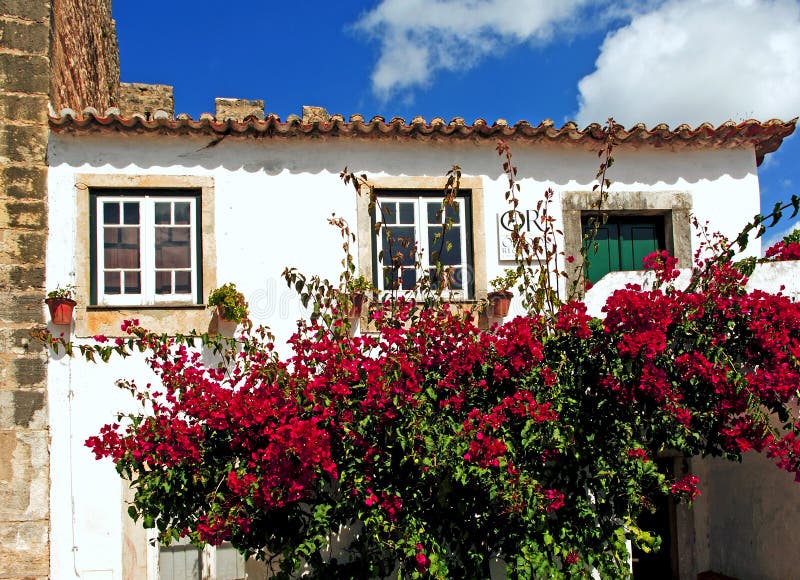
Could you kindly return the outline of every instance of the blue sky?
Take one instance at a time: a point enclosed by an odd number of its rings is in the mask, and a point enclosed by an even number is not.
[[[696,125],[703,121],[781,118],[787,120],[800,115],[800,0],[347,0],[340,2],[313,0],[240,0],[224,3],[201,0],[114,0],[123,81],[174,85],[176,112],[198,117],[202,112],[213,112],[215,97],[264,99],[266,110],[282,117],[300,113],[303,105],[323,106],[332,113],[411,118],[415,116],[496,120],[538,122],[549,117],[558,125],[573,119],[583,126],[612,116],[627,127],[636,122]],[[800,191],[800,137],[794,135],[760,167],[763,210]],[[768,237],[774,239],[791,224],[783,222]]]

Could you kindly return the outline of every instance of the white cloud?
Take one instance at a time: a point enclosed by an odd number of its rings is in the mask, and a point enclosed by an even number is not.
[[[579,82],[579,109],[575,118],[580,125],[605,121],[610,115],[626,126],[642,121],[649,125],[664,122],[674,126],[680,123],[695,125],[707,121],[717,124],[729,120],[791,118],[800,114],[800,3],[796,0],[668,0],[650,12],[634,16],[629,24],[609,34],[602,45],[595,71]]]
[[[504,46],[526,42],[545,42],[552,38],[558,26],[575,26],[574,18],[581,8],[595,4],[605,4],[608,0],[485,0],[382,0],[378,6],[361,17],[354,27],[380,43],[380,55],[372,75],[372,89],[379,97],[386,98],[401,89],[409,89],[428,84],[435,72],[442,70],[467,70],[489,55],[502,52]]]

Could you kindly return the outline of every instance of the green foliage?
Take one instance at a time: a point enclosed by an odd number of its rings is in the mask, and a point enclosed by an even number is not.
[[[222,286],[212,291],[208,297],[208,307],[220,307],[223,317],[227,320],[239,323],[245,322],[247,320],[249,313],[248,305],[242,293],[237,290],[234,283],[227,283]]]
[[[800,243],[800,228],[797,228],[783,238],[784,244],[796,243]]]
[[[498,292],[505,293],[509,291],[516,284],[520,277],[519,272],[515,269],[508,268],[504,270],[503,274],[491,280],[489,283],[494,290]]]
[[[61,299],[74,300],[74,297],[76,289],[72,284],[63,286],[58,285],[56,289],[52,290],[47,293],[47,299]]]
[[[375,288],[371,281],[366,278],[362,275],[356,277],[348,280],[346,290],[352,294],[367,294],[374,291]]]

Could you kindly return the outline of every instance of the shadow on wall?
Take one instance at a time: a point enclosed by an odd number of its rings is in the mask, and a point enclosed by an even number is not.
[[[322,139],[313,141],[260,138],[218,137],[139,136],[83,134],[52,134],[48,156],[51,166],[96,167],[107,165],[120,169],[134,167],[142,169],[180,167],[189,172],[194,168],[209,170],[220,169],[277,175],[286,171],[292,174],[339,173],[346,166],[358,172],[410,175],[441,176],[454,165],[459,165],[464,175],[485,175],[492,179],[504,178],[501,161],[495,151],[496,142],[379,141]],[[690,183],[715,180],[726,175],[734,179],[744,179],[756,171],[752,150],[691,150],[671,151],[665,148],[654,150],[632,150],[619,147],[614,152],[616,163],[611,171],[612,181],[631,184],[672,186],[679,181]],[[593,182],[598,164],[596,151],[513,142],[511,146],[520,179],[530,178],[562,186]]]

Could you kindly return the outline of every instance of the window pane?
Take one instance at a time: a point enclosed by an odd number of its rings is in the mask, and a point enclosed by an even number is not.
[[[456,201],[452,206],[448,205],[443,210],[441,202],[434,203],[429,201],[427,204],[427,208],[428,224],[440,224],[444,223],[445,219],[450,219],[453,224],[456,224],[460,222],[459,212],[460,202]]]
[[[413,266],[414,262],[415,242],[415,227],[402,227],[396,226],[388,229],[384,227],[382,231],[383,243],[383,263],[388,266],[393,263],[396,265]],[[391,236],[386,236],[388,231]]]
[[[141,284],[140,273],[137,271],[128,271],[124,273],[125,287],[125,294],[141,294]]]
[[[406,290],[412,290],[416,284],[416,271],[412,268],[403,268],[399,270],[392,268],[384,268],[384,289],[389,290],[397,289]],[[397,287],[398,279],[401,286]]]
[[[192,292],[191,277],[191,271],[175,271],[175,294],[188,294]]]
[[[431,263],[433,264],[440,263],[444,265],[462,265],[461,231],[459,226],[453,226],[442,236],[443,226],[429,226],[428,231],[428,240]]]
[[[383,288],[387,290],[391,290],[395,288],[398,278],[398,274],[397,270],[386,266],[383,270],[384,279],[383,280]]]
[[[183,224],[187,225],[190,224],[190,204],[187,202],[176,202],[174,205],[174,224]]]
[[[416,214],[415,210],[414,203],[407,202],[399,203],[399,223],[404,224],[414,224],[416,221]]]
[[[156,268],[188,268],[191,266],[189,228],[170,228],[160,227],[156,229],[155,242]]]
[[[451,268],[444,266],[437,277],[436,267],[429,268],[429,274],[431,281],[432,287],[437,288],[439,287],[439,281],[446,275],[448,275],[449,281],[447,288],[451,290],[464,290],[464,283],[463,268]]]
[[[124,210],[124,223],[134,225],[139,224],[139,202],[126,202],[123,204]]]
[[[110,272],[106,271],[104,274],[104,294],[121,294],[121,287],[120,282],[121,272]]]
[[[139,268],[139,261],[140,257],[139,246],[139,232],[138,228],[115,227],[106,227],[104,230],[104,267],[108,269],[129,268]]]
[[[160,202],[155,204],[155,224],[171,224],[171,203],[167,202]]]
[[[380,204],[382,217],[378,220],[386,224],[397,224],[397,203],[381,202]]]
[[[416,284],[416,270],[409,268],[404,268],[401,275],[402,283],[402,289],[407,290],[413,289]]]
[[[172,271],[157,271],[156,274],[156,294],[172,294]]]
[[[120,210],[119,203],[113,202],[103,202],[103,224],[120,224]]]

